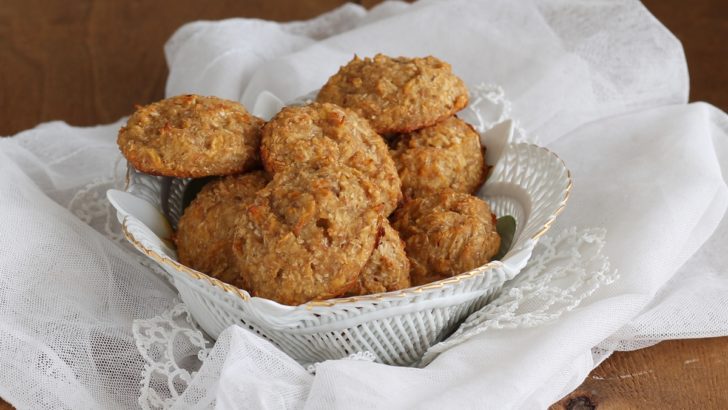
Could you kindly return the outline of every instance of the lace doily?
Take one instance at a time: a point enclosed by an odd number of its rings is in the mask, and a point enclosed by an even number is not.
[[[169,408],[186,389],[209,352],[208,344],[210,343],[193,321],[184,304],[179,303],[166,313],[151,319],[134,321],[133,332],[138,350],[145,360],[139,404],[143,409],[158,409]]]
[[[375,354],[369,351],[364,351],[360,352],[357,352],[350,355],[345,358],[341,359],[342,360],[367,361],[365,362],[374,362],[378,359]],[[318,366],[321,363],[315,363],[310,365],[306,366],[306,370],[311,374],[315,374]]]
[[[130,244],[124,240],[119,222],[116,217],[116,211],[106,198],[106,192],[110,189],[124,189],[124,176],[126,172],[126,162],[120,154],[113,163],[111,176],[96,178],[76,191],[66,206],[75,216],[108,238],[130,250]]]
[[[499,85],[493,84],[480,83],[470,90],[470,101],[467,107],[457,115],[472,125],[481,134],[498,124],[509,119],[513,122],[514,130],[513,136],[510,142],[527,142],[539,144],[539,139],[537,135],[527,133],[518,120],[513,119],[512,114],[512,103],[505,95],[503,88]]]

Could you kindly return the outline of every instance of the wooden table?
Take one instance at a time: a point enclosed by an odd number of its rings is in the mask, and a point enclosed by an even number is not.
[[[167,69],[163,58],[162,45],[178,26],[188,21],[242,16],[278,20],[307,19],[344,3],[340,0],[217,1],[208,3],[190,0],[148,2],[79,0],[75,1],[1,0],[0,10],[0,135],[10,135],[44,121],[60,119],[75,125],[88,125],[112,122],[132,111],[134,104],[143,104],[162,98]],[[615,354],[594,371],[577,390],[552,407],[556,409],[693,408],[720,408],[728,406],[728,356],[728,337],[710,339],[669,341],[643,350]],[[691,100],[704,100],[728,111],[728,3],[724,0],[650,0],[645,2],[649,9],[684,42],[691,76]],[[377,0],[360,2],[367,6],[375,4]]]

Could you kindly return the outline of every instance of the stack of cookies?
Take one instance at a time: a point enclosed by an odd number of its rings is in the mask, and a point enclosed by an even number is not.
[[[454,114],[468,103],[467,89],[447,64],[435,58],[394,58],[378,55],[373,58],[355,58],[326,82],[314,103],[285,107],[267,123],[249,114],[242,105],[213,97],[178,96],[137,109],[119,135],[119,147],[132,165],[140,171],[157,175],[194,178],[220,176],[207,184],[185,210],[176,233],[179,260],[186,265],[249,291],[254,295],[293,305],[313,300],[394,291],[456,275],[487,263],[499,251],[500,239],[495,228],[495,218],[486,202],[472,195],[483,183],[487,172],[479,134]]]

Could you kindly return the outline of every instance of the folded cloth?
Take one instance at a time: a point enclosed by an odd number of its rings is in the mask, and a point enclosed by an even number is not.
[[[229,328],[221,336],[176,404],[180,408],[281,408],[452,408],[544,408],[575,388],[612,350],[640,348],[663,339],[728,335],[728,221],[723,218],[728,204],[728,115],[704,103],[687,105],[687,69],[680,43],[636,1],[588,2],[570,1],[457,1],[386,2],[370,11],[351,4],[307,22],[282,23],[242,19],[186,24],[171,38],[165,49],[170,68],[166,94],[201,93],[238,100],[250,107],[263,89],[289,100],[316,89],[354,54],[435,55],[452,64],[454,71],[470,85],[484,83],[501,84],[512,104],[512,115],[523,129],[564,158],[576,181],[569,206],[552,229],[600,227],[607,231],[604,252],[620,278],[611,285],[599,288],[558,319],[538,326],[488,329],[440,353],[424,368],[397,368],[368,361],[340,360],[318,363],[314,376],[267,342],[241,328]],[[123,186],[123,164],[114,141],[120,122],[105,127],[77,128],[60,123],[45,124],[0,143],[0,395],[20,408],[136,408],[144,362],[131,335],[131,321],[155,316],[175,305],[175,291],[161,277],[149,272],[156,268],[123,242],[115,216],[102,195],[107,188]]]

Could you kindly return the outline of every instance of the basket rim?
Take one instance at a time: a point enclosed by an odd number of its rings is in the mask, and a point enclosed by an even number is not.
[[[284,305],[269,299],[256,297],[284,308],[305,308],[309,310],[319,307],[332,307],[337,305],[361,302],[374,302],[381,301],[387,298],[405,298],[458,283],[504,265],[503,261],[497,260],[457,275],[433,282],[396,291],[315,301],[310,301],[300,305]],[[122,234],[125,238],[144,254],[159,264],[169,268],[176,272],[185,272],[191,279],[201,280],[232,294],[236,295],[244,301],[248,301],[253,297],[246,291],[182,264],[166,255],[162,255],[146,246],[131,233],[128,226],[129,219],[134,216],[126,215],[121,223]],[[530,142],[509,143],[508,145],[527,145],[544,151],[557,159],[566,172],[567,184],[556,209],[543,224],[540,229],[528,239],[536,241],[549,230],[557,218],[564,210],[571,195],[573,184],[573,175],[561,157],[547,148]],[[131,172],[140,172],[135,169],[127,162],[124,191],[128,192],[131,185]]]

